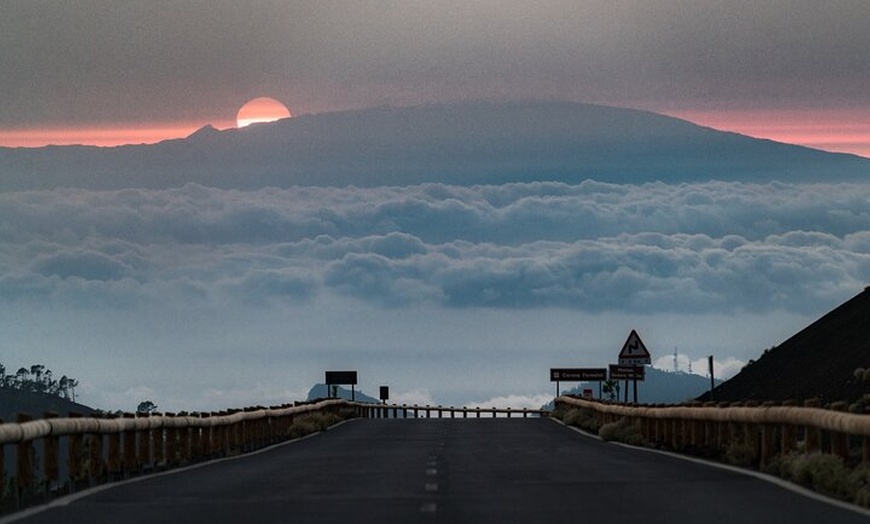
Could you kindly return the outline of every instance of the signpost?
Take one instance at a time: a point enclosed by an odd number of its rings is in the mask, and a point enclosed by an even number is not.
[[[636,331],[632,329],[618,356],[619,366],[635,366],[643,369],[643,365],[651,365],[651,357],[650,353]],[[643,374],[641,373],[639,379],[636,371],[633,377],[629,378],[625,378],[626,382],[626,403],[628,394],[627,381],[632,379],[633,383],[633,397],[635,404],[637,401],[637,380],[643,380]],[[611,373],[611,380],[615,379]]]
[[[609,380],[632,380],[643,381],[645,377],[645,366],[636,366],[632,365],[630,366],[614,364],[609,365]]]
[[[550,380],[556,383],[556,396],[560,396],[560,381],[591,382],[599,382],[607,380],[607,368],[550,368]]]
[[[380,393],[379,397],[381,401],[385,404],[389,398],[389,387],[387,386],[380,386]]]
[[[355,386],[357,383],[357,371],[325,371],[325,382],[328,388],[333,385],[351,385],[352,389],[352,401],[355,401]]]

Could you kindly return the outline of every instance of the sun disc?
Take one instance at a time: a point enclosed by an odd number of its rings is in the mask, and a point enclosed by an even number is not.
[[[259,97],[248,101],[239,109],[236,117],[237,127],[242,128],[252,124],[273,122],[285,118],[292,117],[289,109],[282,103],[270,97]]]

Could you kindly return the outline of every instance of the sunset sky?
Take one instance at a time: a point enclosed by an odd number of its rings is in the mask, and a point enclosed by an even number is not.
[[[690,181],[667,184],[654,169],[616,181],[529,178],[527,182],[479,184],[434,173],[428,184],[305,186],[256,185],[247,165],[227,175],[232,184],[216,184],[211,171],[154,180],[176,156],[146,159],[130,149],[86,152],[94,157],[136,159],[101,174],[79,160],[87,184],[35,173],[25,191],[6,184],[0,192],[0,361],[9,369],[39,364],[81,380],[80,401],[98,408],[131,410],[147,398],[166,411],[223,409],[301,400],[327,369],[358,369],[366,393],[387,382],[395,402],[538,407],[553,397],[548,367],[604,367],[613,360],[631,329],[638,330],[659,368],[672,369],[675,352],[684,369],[706,370],[707,357],[714,354],[718,377],[727,377],[870,285],[870,183],[827,180],[823,169],[807,183],[758,171],[750,179],[711,179],[702,158]],[[238,112],[249,100],[268,96],[286,105],[293,117],[377,106],[406,106],[450,101],[536,99],[593,103],[654,111],[735,132],[870,157],[870,0],[454,0],[422,1],[156,0],[5,0],[0,3],[0,146],[148,143],[187,136],[206,124],[225,130],[259,112]],[[3,151],[0,159],[30,159],[77,158],[78,150]],[[358,175],[384,167],[362,153],[337,166]],[[351,138],[364,145],[374,124],[352,129]],[[401,158],[425,167],[426,156],[409,149]],[[253,128],[221,135],[256,136],[273,128]],[[204,139],[203,159],[217,155]],[[15,169],[11,161],[0,166],[0,176]]]
[[[0,4],[0,145],[15,146],[80,143],[107,145],[149,142],[185,136],[206,123],[219,128],[234,127],[236,111],[249,99],[268,95],[286,104],[295,115],[388,104],[406,105],[457,99],[552,98],[645,109],[685,118],[711,127],[831,150],[870,155],[870,33],[866,29],[870,4],[862,0],[813,1],[689,0],[584,0],[529,2],[515,0],[416,2],[199,1],[179,2],[49,1],[12,0]]]

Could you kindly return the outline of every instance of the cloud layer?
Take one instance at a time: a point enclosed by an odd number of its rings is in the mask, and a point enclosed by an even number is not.
[[[217,409],[294,400],[322,378],[323,369],[358,369],[366,392],[388,383],[403,401],[429,400],[447,405],[535,403],[550,392],[548,366],[604,366],[613,360],[630,328],[637,328],[655,357],[669,359],[674,345],[694,364],[714,353],[723,377],[861,290],[870,279],[870,186],[718,183],[619,185],[589,181],[576,185],[542,183],[468,187],[427,185],[399,188],[303,188],[230,191],[192,185],[170,190],[83,191],[71,189],[0,194],[0,324],[5,338],[4,363],[11,367],[43,362],[81,380],[82,401],[110,409],[132,409],[147,396],[164,410]]]
[[[589,181],[575,186],[547,183],[468,187],[428,185],[405,188],[344,189],[322,188],[266,189],[247,192],[217,190],[194,185],[166,191],[128,190],[105,192],[65,190],[0,194],[0,299],[7,301],[47,300],[128,308],[140,302],[183,301],[236,304],[306,303],[324,295],[342,296],[390,309],[425,303],[450,308],[565,308],[593,312],[610,311],[700,313],[781,310],[804,313],[809,305],[859,291],[870,279],[870,189],[860,185],[812,185],[711,183],[684,185],[614,185]]]

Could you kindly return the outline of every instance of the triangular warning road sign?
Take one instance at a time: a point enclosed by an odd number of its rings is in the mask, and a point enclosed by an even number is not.
[[[633,328],[621,350],[618,357],[621,364],[651,364],[651,355],[635,330]]]

